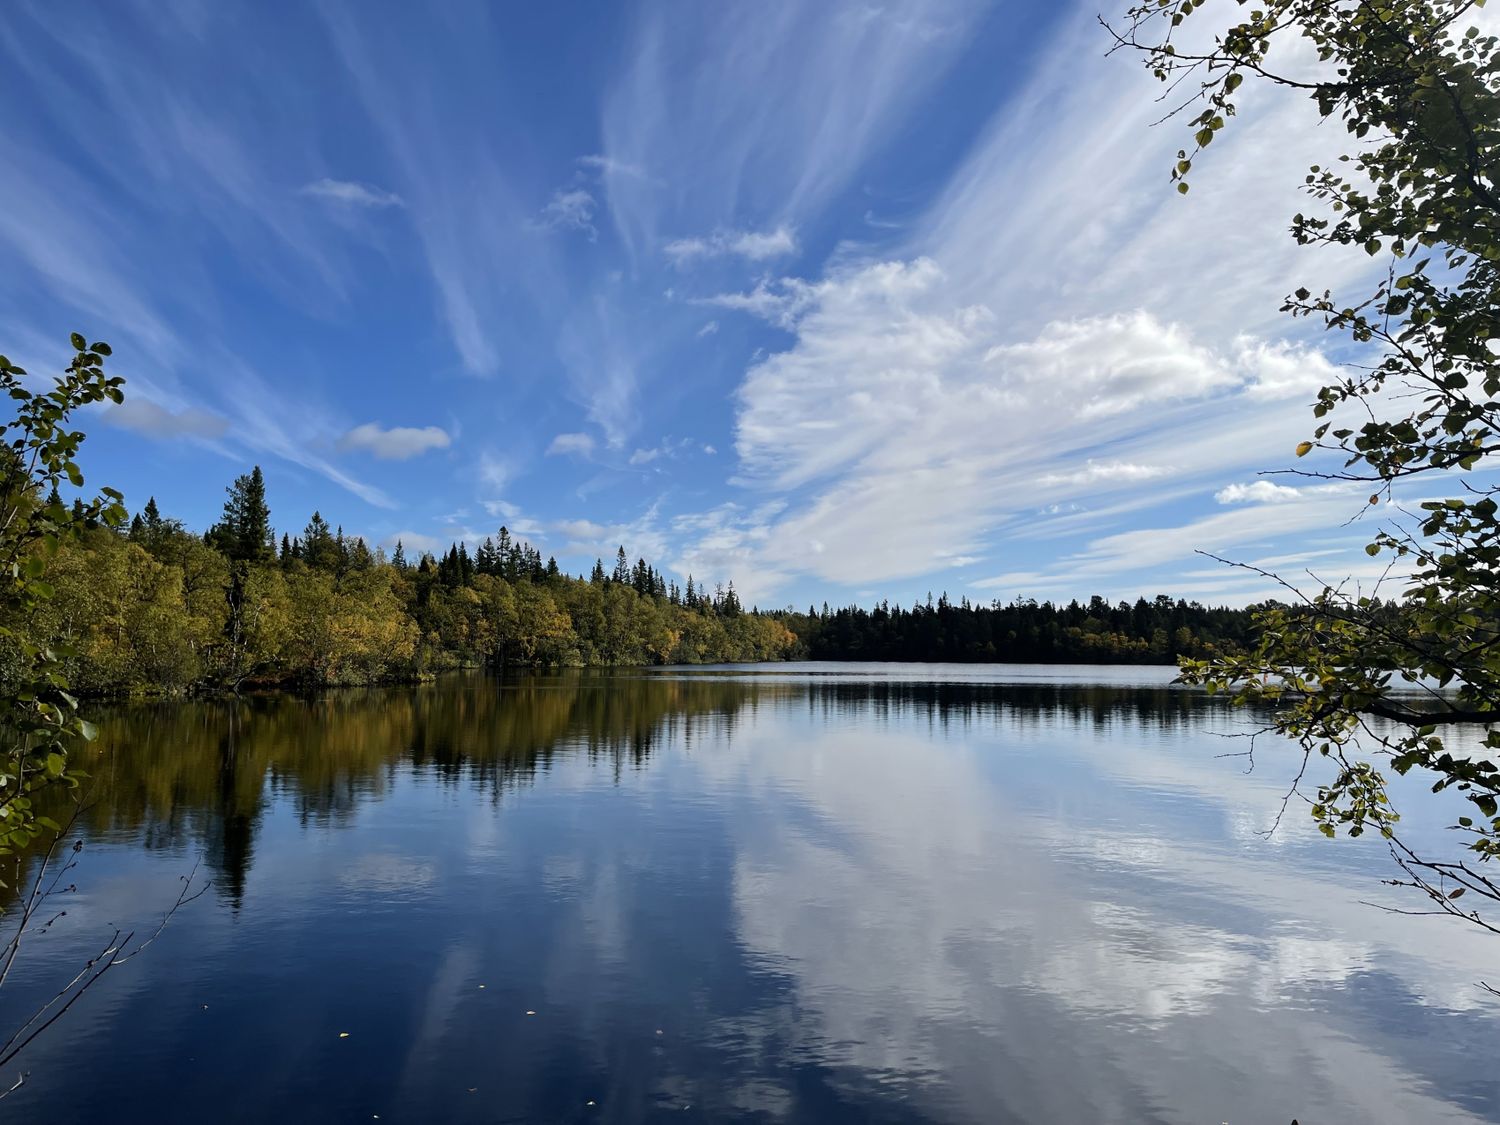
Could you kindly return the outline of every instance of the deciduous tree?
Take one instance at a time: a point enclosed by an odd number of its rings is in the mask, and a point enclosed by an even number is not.
[[[1301,287],[1284,302],[1290,316],[1314,319],[1356,348],[1349,374],[1318,392],[1313,431],[1295,450],[1299,458],[1321,451],[1334,465],[1308,473],[1366,485],[1371,506],[1389,498],[1400,481],[1417,477],[1444,498],[1426,501],[1411,521],[1394,520],[1371,536],[1368,554],[1390,559],[1406,587],[1391,605],[1346,586],[1329,587],[1261,613],[1254,650],[1232,659],[1183,662],[1184,678],[1273,710],[1275,729],[1298,740],[1308,758],[1330,760],[1310,807],[1325,834],[1381,832],[1410,883],[1428,895],[1434,909],[1497,928],[1472,906],[1479,895],[1500,902],[1500,884],[1483,864],[1500,852],[1500,774],[1493,757],[1500,748],[1500,525],[1491,459],[1500,446],[1500,48],[1477,23],[1482,0],[1263,0],[1253,8],[1208,0],[1149,0],[1132,7],[1116,41],[1140,50],[1193,133],[1170,172],[1183,193],[1198,162],[1236,115],[1243,83],[1265,82],[1304,94],[1326,122],[1342,124],[1346,150],[1309,169],[1304,183],[1313,206],[1292,219],[1291,234],[1302,245],[1362,248],[1380,268],[1369,290],[1352,295]],[[1434,790],[1463,797],[1454,825],[1469,853],[1450,858],[1419,855],[1402,841],[1383,770],[1424,774]],[[1202,30],[1213,13],[1232,13],[1195,47],[1178,31]]]

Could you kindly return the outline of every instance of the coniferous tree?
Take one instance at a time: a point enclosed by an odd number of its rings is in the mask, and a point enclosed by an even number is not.
[[[315,511],[301,535],[303,560],[314,569],[332,572],[337,570],[340,562],[339,549],[329,526],[319,512]]]
[[[270,512],[266,501],[264,477],[259,466],[255,466],[249,474],[240,475],[226,490],[228,494],[220,523],[211,532],[213,545],[233,561],[260,562],[270,559],[274,554],[274,538],[270,523]]]
[[[360,572],[367,571],[375,565],[375,558],[363,537],[357,536],[349,540],[348,553],[348,566],[351,571]]]

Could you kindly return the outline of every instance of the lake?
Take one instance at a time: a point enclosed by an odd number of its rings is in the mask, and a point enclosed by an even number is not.
[[[5,1024],[124,924],[149,929],[195,864],[212,889],[180,911],[150,950],[116,970],[27,1055],[28,1082],[2,1105],[14,1120],[115,1122],[750,1121],[1317,1123],[1500,1121],[1496,1005],[1477,985],[1493,973],[1500,941],[1452,920],[1393,915],[1365,903],[1422,904],[1379,882],[1394,871],[1378,839],[1325,841],[1299,804],[1266,839],[1297,761],[1289,748],[1262,741],[1247,773],[1245,715],[1171,680],[1168,668],[891,665],[775,665],[497,678],[465,674],[420,687],[108,708],[88,766],[94,796],[66,910],[4,989]],[[1418,843],[1442,838],[1437,811],[1411,793],[1406,830]]]

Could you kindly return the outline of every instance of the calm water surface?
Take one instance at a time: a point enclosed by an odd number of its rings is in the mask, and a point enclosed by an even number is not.
[[[1294,762],[1266,744],[1251,775],[1226,739],[1246,722],[1214,699],[1169,685],[1170,669],[785,665],[501,680],[470,675],[419,688],[125,708],[106,713],[75,895],[4,996],[5,1021],[120,924],[149,924],[197,860],[213,889],[181,912],[153,948],[111,975],[29,1056],[30,1081],[2,1107],[15,1120],[137,1122],[719,1121],[1166,1122],[1431,1122],[1500,1120],[1494,1009],[1474,982],[1494,975],[1496,940],[1448,921],[1388,915],[1359,900],[1416,904],[1379,884],[1390,863],[1377,841],[1323,841],[1300,808],[1266,841]],[[1407,816],[1418,839],[1438,836],[1418,801]]]

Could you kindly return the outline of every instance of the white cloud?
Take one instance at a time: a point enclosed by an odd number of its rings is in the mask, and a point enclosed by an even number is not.
[[[502,500],[483,501],[482,505],[489,515],[514,521],[522,518],[522,510],[515,504]]]
[[[480,454],[478,469],[481,482],[488,488],[496,492],[505,489],[514,475],[511,465],[503,458],[489,451]]]
[[[584,232],[592,239],[598,236],[592,221],[597,202],[590,192],[581,188],[567,189],[558,189],[541,211],[538,225],[547,229],[570,229]]]
[[[549,525],[552,530],[572,540],[602,540],[608,536],[608,527],[586,519],[574,519],[557,521]]]
[[[727,256],[738,256],[754,263],[795,253],[798,247],[794,228],[784,225],[764,232],[744,231],[719,231],[706,238],[684,238],[668,242],[663,249],[667,257],[679,268],[684,268],[696,261]]]
[[[106,411],[104,417],[111,423],[151,437],[164,438],[185,436],[212,439],[224,436],[230,428],[229,420],[220,415],[195,408],[186,408],[175,412],[145,398],[133,396]]]
[[[715,334],[719,331],[719,322],[716,320],[711,320],[707,322],[697,331],[696,336],[702,338]]]
[[[1030,386],[1029,403],[1041,396],[1060,403],[1064,395],[1080,419],[1098,418],[1131,410],[1150,402],[1179,398],[1196,398],[1237,382],[1229,367],[1208,349],[1191,341],[1187,332],[1178,324],[1163,324],[1149,313],[1138,312],[1049,323],[1036,339],[1024,343],[995,345],[985,353],[985,363]]]
[[[617,176],[653,182],[653,178],[642,168],[601,154],[587,154],[577,158],[576,163],[583,167],[592,169],[604,176]]]
[[[663,438],[657,446],[646,448],[636,448],[628,459],[629,466],[640,466],[663,460],[675,460],[697,450],[710,448],[700,445],[692,437],[674,438],[669,436]]]
[[[797,345],[753,365],[742,388],[736,445],[746,474],[788,488],[862,464],[887,471],[932,468],[963,455],[974,459],[971,470],[1034,458],[1066,462],[1069,452],[1129,430],[1128,416],[1146,406],[1197,399],[1236,383],[1230,364],[1190,339],[1184,329],[1140,312],[1047,324],[1033,341],[1002,344],[1003,324],[985,307],[933,308],[932,297],[941,295],[943,274],[930,259],[881,262],[833,275],[822,283],[790,287],[798,294]],[[1095,425],[1057,426],[1061,418],[1088,420]]]
[[[952,305],[951,279],[929,258],[846,266],[817,281],[765,282],[738,303],[795,333],[795,344],[752,365],[741,388],[736,441],[743,483],[777,492],[813,488],[754,552],[755,563],[783,573],[809,570],[823,580],[849,584],[911,577],[947,566],[954,556],[978,557],[987,537],[1003,528],[1013,542],[1039,533],[1030,511],[1051,512],[1054,533],[1116,523],[1127,512],[1216,487],[1228,465],[1253,465],[1302,423],[1304,404],[1267,388],[1286,384],[1285,371],[1328,366],[1313,350],[1237,337],[1215,350],[1186,327],[1139,309],[1045,323],[1030,340],[1007,339],[1014,326],[983,305]],[[1075,498],[1110,493],[1125,499],[1082,508]],[[1073,580],[1098,581],[1097,567],[1070,566]],[[1114,566],[1132,565],[1149,556],[1110,555]]]
[[[1047,473],[1038,478],[1038,483],[1045,485],[1084,485],[1104,481],[1142,481],[1156,479],[1171,471],[1168,467],[1152,465],[1142,465],[1116,461],[1096,461],[1090,458],[1083,468],[1060,473]]]
[[[301,190],[303,194],[349,206],[369,208],[404,207],[404,202],[399,195],[380,188],[355,182],[323,178],[305,185]]]
[[[1236,359],[1238,365],[1252,373],[1252,380],[1246,392],[1254,398],[1267,399],[1290,397],[1312,400],[1319,388],[1339,382],[1346,374],[1320,353],[1303,344],[1295,344],[1285,341],[1268,342],[1244,336],[1237,342]]]
[[[1263,479],[1248,484],[1234,483],[1215,493],[1214,499],[1222,505],[1249,503],[1282,503],[1299,499],[1303,495],[1302,491],[1294,487],[1284,486]]]
[[[1350,497],[1321,493],[1278,506],[1282,519],[1261,519],[1255,506],[1213,510],[1214,494],[1245,501],[1223,481],[1285,463],[1310,426],[1309,391],[1338,376],[1310,325],[1283,318],[1281,296],[1302,282],[1340,289],[1370,276],[1364,255],[1329,253],[1310,259],[1283,232],[1307,164],[1327,159],[1342,141],[1318,129],[1306,100],[1259,89],[1246,93],[1246,111],[1196,169],[1192,193],[1179,197],[1163,181],[1181,137],[1174,122],[1152,131],[1159,90],[1133,59],[1110,58],[1079,79],[1074,60],[1102,47],[1102,34],[1086,12],[1064,16],[1025,90],[1006,102],[927,211],[911,220],[902,243],[867,257],[845,246],[820,276],[763,278],[748,290],[699,298],[697,303],[751,314],[791,333],[791,342],[750,363],[737,397],[738,482],[760,495],[791,500],[763,540],[744,544],[740,567],[845,584],[849,589],[931,573],[959,556],[1003,555],[1006,572],[1050,577],[1079,593],[1111,581],[1170,585],[1195,547],[1248,545],[1343,522]]]
[[[671,553],[668,539],[660,523],[658,506],[653,504],[634,520],[606,524],[587,519],[558,520],[547,525],[554,535],[563,539],[560,553],[613,560],[619,546],[624,546],[629,559],[645,558],[660,567]]]
[[[450,436],[442,428],[431,426],[419,428],[403,427],[382,428],[379,423],[371,422],[356,427],[339,438],[338,447],[344,451],[364,451],[386,460],[405,460],[433,449],[447,448],[451,442]]]
[[[748,313],[766,320],[780,327],[790,329],[816,297],[818,289],[797,279],[784,278],[773,282],[759,281],[754,289],[747,293],[725,293],[694,299],[694,303],[719,307]]]
[[[568,455],[587,456],[595,449],[595,441],[590,434],[579,432],[562,433],[555,436],[546,450],[547,455]]]

